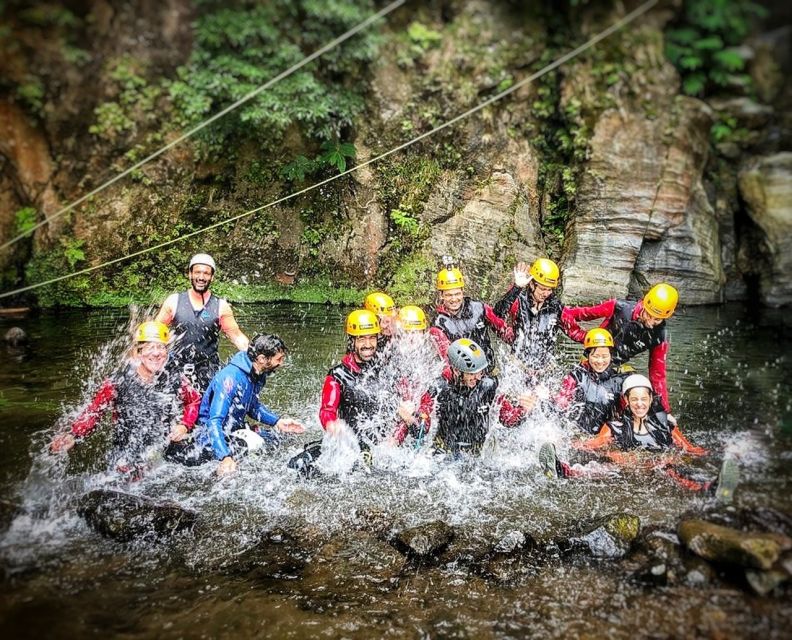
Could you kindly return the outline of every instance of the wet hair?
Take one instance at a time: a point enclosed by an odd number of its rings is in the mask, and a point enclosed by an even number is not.
[[[247,354],[251,361],[255,360],[259,355],[263,355],[268,358],[273,357],[279,353],[287,353],[288,349],[285,343],[279,336],[270,334],[256,334],[250,341]]]

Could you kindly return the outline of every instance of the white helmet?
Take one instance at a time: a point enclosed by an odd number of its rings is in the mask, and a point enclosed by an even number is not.
[[[628,395],[629,391],[635,388],[647,388],[651,394],[653,392],[652,384],[646,376],[639,374],[631,374],[623,381],[622,388],[622,395]]]
[[[213,274],[217,271],[216,266],[214,259],[210,255],[201,253],[202,254],[197,254],[192,257],[189,264],[188,270],[191,270],[193,266],[197,264],[204,265],[208,266],[212,268]]]

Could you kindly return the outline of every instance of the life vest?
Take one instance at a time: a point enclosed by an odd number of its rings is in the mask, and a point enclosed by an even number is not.
[[[515,339],[513,346],[513,351],[521,361],[528,365],[533,369],[540,369],[547,365],[554,357],[556,338],[561,325],[561,317],[563,306],[558,298],[552,293],[537,312],[533,312],[530,292],[526,288],[521,290],[517,298],[517,313],[514,319]]]
[[[439,310],[433,325],[442,330],[451,342],[461,338],[467,338],[477,343],[484,351],[491,365],[494,361],[494,353],[490,340],[484,304],[480,301],[475,301],[465,296],[463,305],[456,316],[451,316],[444,312]]]
[[[339,418],[345,421],[357,435],[362,447],[367,448],[369,443],[376,443],[384,436],[387,426],[377,419],[383,407],[383,387],[379,380],[379,367],[372,364],[362,365],[359,371],[355,371],[342,363],[331,368],[328,374],[337,381],[341,389],[341,397],[337,412]]]
[[[578,365],[570,374],[575,380],[577,384],[573,404],[570,411],[570,417],[586,432],[594,435],[598,434],[604,423],[615,417],[618,407],[622,383],[627,374],[620,373],[612,366],[600,374],[595,373],[588,365]]]
[[[650,329],[645,326],[637,320],[632,319],[635,308],[638,302],[617,301],[612,316],[604,327],[612,334],[615,346],[613,360],[615,364],[627,362],[636,355],[660,345],[666,341],[666,326],[665,321]]]
[[[485,375],[473,389],[452,381],[442,379],[439,384],[435,402],[437,427],[435,438],[435,448],[455,454],[462,452],[478,453],[482,446],[489,430],[491,409],[495,401],[498,384],[497,378]]]
[[[115,456],[122,456],[130,462],[135,461],[151,446],[160,443],[164,446],[172,424],[182,417],[183,405],[180,398],[181,378],[166,371],[162,371],[151,384],[145,383],[132,367],[128,367],[114,380],[116,393],[115,408],[116,423],[113,432],[113,448]]]
[[[179,292],[173,323],[175,339],[172,354],[172,363],[181,373],[185,365],[193,365],[196,384],[201,392],[205,390],[209,382],[220,367],[218,348],[220,329],[219,307],[220,299],[211,293],[203,309],[196,310],[192,307],[188,291]]]
[[[655,399],[644,421],[648,434],[644,436],[637,436],[633,430],[633,417],[629,408],[625,408],[619,419],[608,422],[612,434],[619,447],[624,450],[639,449],[646,449],[654,451],[666,450],[672,446],[671,426],[668,422],[667,414],[657,400]]]

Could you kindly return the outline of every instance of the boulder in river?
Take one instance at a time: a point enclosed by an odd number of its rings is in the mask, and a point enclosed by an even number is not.
[[[605,517],[582,529],[583,532],[570,538],[567,544],[559,543],[560,548],[575,551],[583,551],[595,557],[602,558],[619,558],[625,556],[629,551],[634,540],[638,537],[641,528],[640,520],[637,516],[625,513],[619,513]]]
[[[78,512],[94,530],[103,535],[121,541],[128,541],[153,535],[157,537],[169,536],[179,532],[191,531],[198,521],[198,514],[171,502],[157,502],[148,498],[111,490],[94,490],[81,497],[78,507]]]
[[[28,335],[22,328],[14,326],[8,329],[4,335],[4,340],[6,344],[12,347],[19,347],[28,343]]]
[[[394,535],[389,541],[391,545],[414,562],[426,563],[436,559],[448,546],[454,538],[454,529],[442,521],[434,521],[419,526],[404,530]]]
[[[738,566],[754,569],[769,570],[778,561],[782,551],[792,548],[792,540],[782,535],[770,533],[746,532],[700,520],[684,520],[679,524],[678,533],[680,538],[689,550],[707,560],[718,563]]]

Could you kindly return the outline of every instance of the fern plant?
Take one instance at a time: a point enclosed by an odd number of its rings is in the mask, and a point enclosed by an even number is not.
[[[682,87],[685,94],[701,96],[735,84],[750,85],[750,77],[745,74],[746,59],[738,47],[751,31],[755,21],[767,14],[765,9],[751,0],[686,0],[681,19],[666,31],[666,55],[682,75]]]

